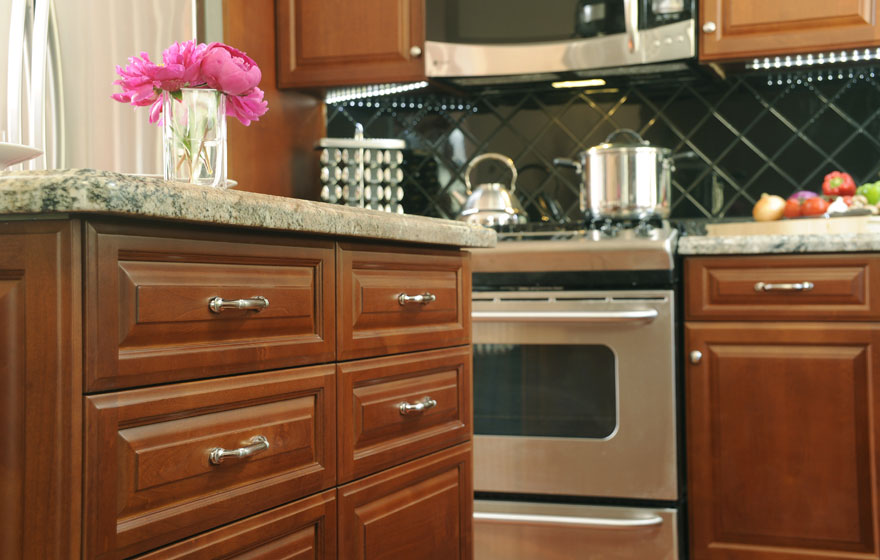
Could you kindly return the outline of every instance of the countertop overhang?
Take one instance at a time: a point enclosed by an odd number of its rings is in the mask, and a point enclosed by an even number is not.
[[[880,251],[880,232],[863,233],[817,234],[757,235],[717,236],[684,236],[679,238],[677,250],[679,255],[728,255],[818,253],[857,252],[869,252]]]
[[[5,215],[43,215],[76,213],[147,217],[205,224],[238,226],[305,233],[398,241],[422,244],[482,248],[495,246],[496,234],[491,229],[461,222],[418,216],[392,214],[378,211],[235,190],[222,189],[167,182],[160,178],[86,169],[40,171],[0,171],[0,218]]]

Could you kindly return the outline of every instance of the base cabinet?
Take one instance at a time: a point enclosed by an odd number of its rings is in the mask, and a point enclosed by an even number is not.
[[[166,224],[150,221],[87,218],[0,222],[0,430],[0,559],[232,559],[315,560],[401,558],[472,560],[470,279],[467,253],[448,247],[415,248],[394,242],[359,243],[312,236]],[[347,305],[343,317],[361,317],[371,337],[353,351],[358,337],[336,324],[336,305]],[[336,281],[343,250],[367,264],[341,269],[345,276]],[[404,297],[409,293],[431,295],[427,302]],[[359,281],[370,289],[352,288]]]
[[[424,560],[471,560],[472,554],[473,485],[472,480],[471,443],[466,443],[346,485],[339,489],[339,557],[348,560],[388,560],[406,558],[418,558]]]
[[[823,308],[825,321],[746,321],[729,319],[765,296],[769,305],[779,305],[779,316],[799,311],[796,292],[788,291],[782,296],[753,289],[722,304],[719,294],[730,293],[747,276],[753,281],[793,270],[801,282],[813,282],[815,292],[834,291],[837,275],[814,266],[818,261],[754,257],[687,261],[686,278],[695,281],[685,289],[701,289],[695,276],[719,279],[714,293],[691,298],[685,326],[686,374],[687,467],[691,554],[693,560],[788,560],[856,558],[864,560],[880,558],[880,510],[880,489],[880,326],[871,312],[865,312],[862,321],[835,321],[834,299],[829,295],[825,308],[806,290],[802,301]],[[849,259],[854,271],[865,261],[865,255]],[[710,313],[719,320],[691,320]],[[790,312],[780,302],[780,297],[790,298]],[[866,309],[876,294],[866,291]],[[846,266],[845,259],[837,259],[836,265]]]

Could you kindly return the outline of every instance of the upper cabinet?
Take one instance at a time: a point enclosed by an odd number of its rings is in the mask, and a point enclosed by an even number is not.
[[[416,81],[424,78],[425,74],[422,53],[424,46],[424,0],[362,0],[355,2],[348,0],[276,0],[276,37],[279,87],[302,88],[316,88],[345,85]]]
[[[750,0],[699,0],[700,24],[699,57],[701,61],[718,61],[812,52],[823,52],[880,45],[880,27],[877,22],[880,0]]]

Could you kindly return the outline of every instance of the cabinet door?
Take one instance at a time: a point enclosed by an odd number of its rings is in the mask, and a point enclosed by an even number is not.
[[[395,560],[405,558],[417,558],[421,560],[471,560],[473,555],[472,528],[473,502],[471,446],[468,442],[340,487],[338,496],[339,518],[339,557],[348,560]]]
[[[276,0],[278,80],[279,87],[294,87],[301,88],[391,82],[405,82],[423,79],[425,74],[421,53],[424,47],[424,0],[362,0],[355,2],[348,0]]]
[[[0,559],[43,558],[63,559],[79,557],[81,452],[81,410],[74,396],[81,392],[80,329],[78,223],[64,220],[42,222],[9,222],[0,224],[0,429]]]
[[[703,353],[701,359],[692,356],[686,372],[688,482],[692,559],[766,560],[878,558],[878,448],[880,444],[880,376],[878,372],[880,328],[871,325],[800,323],[686,323],[686,351]]]
[[[699,60],[739,59],[807,52],[821,52],[870,46],[880,44],[880,28],[877,24],[879,0],[838,0],[831,2],[824,0],[700,0],[701,33]],[[709,23],[714,24],[714,31],[706,28]]]

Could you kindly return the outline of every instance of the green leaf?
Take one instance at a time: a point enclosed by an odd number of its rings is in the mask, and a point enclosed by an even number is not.
[[[177,91],[173,91],[169,92],[172,97],[178,101],[182,101],[182,99],[183,95],[181,90],[175,90]]]

